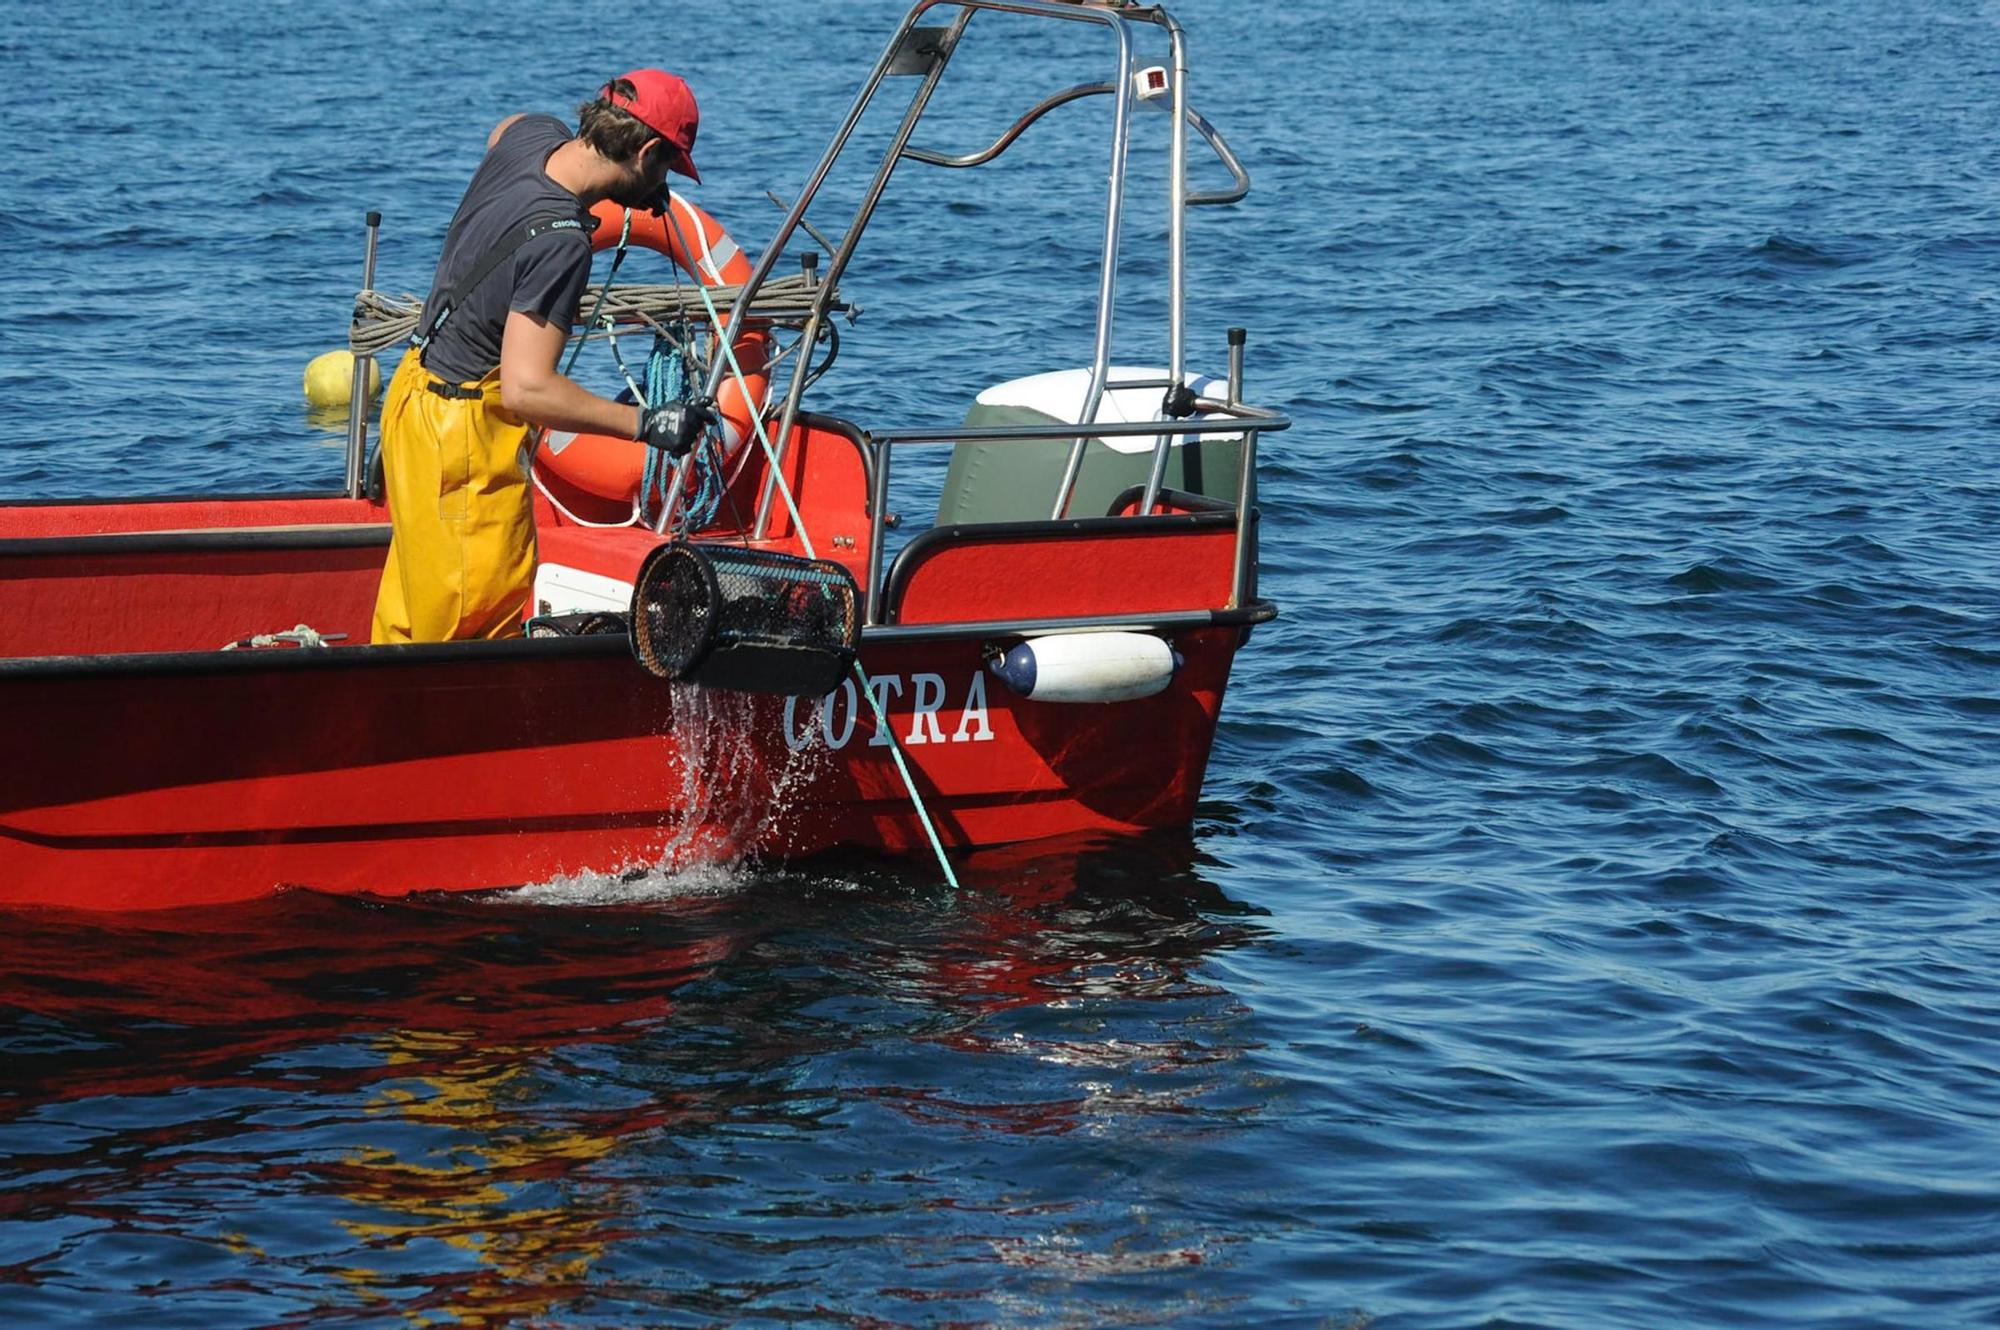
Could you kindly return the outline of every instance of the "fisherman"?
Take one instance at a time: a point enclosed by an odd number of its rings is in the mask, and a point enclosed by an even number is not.
[[[535,562],[535,532],[524,458],[536,428],[627,436],[681,457],[716,419],[707,403],[629,404],[596,395],[563,375],[558,368],[591,268],[592,205],[606,198],[630,208],[665,208],[668,171],[700,181],[691,155],[700,112],[684,80],[657,69],[637,69],[613,80],[579,109],[576,135],[554,116],[519,113],[501,121],[488,136],[486,153],[453,218],[416,335],[393,377],[382,412],[382,446],[393,535],[373,615],[372,640],[378,644],[521,636]]]

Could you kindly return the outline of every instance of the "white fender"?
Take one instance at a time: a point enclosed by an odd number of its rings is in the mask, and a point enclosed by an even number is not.
[[[1079,632],[1043,635],[1023,642],[990,662],[990,669],[1020,696],[1040,702],[1113,702],[1153,696],[1167,688],[1181,659],[1166,641],[1148,634],[1125,632]]]

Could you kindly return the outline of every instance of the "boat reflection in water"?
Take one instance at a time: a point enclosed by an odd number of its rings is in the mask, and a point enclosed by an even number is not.
[[[835,1277],[834,1297],[979,1296],[1012,1267],[1070,1261],[1075,1276],[1201,1259],[1199,1241],[1158,1242],[1097,1214],[1084,1237],[1049,1246],[1047,1228],[1109,1202],[1076,1191],[1077,1142],[1115,1121],[1121,1151],[1144,1145],[1147,1123],[1199,1120],[1219,1095],[1238,1114],[1260,1094],[1235,1064],[1248,1042],[1238,1001],[1201,971],[1214,954],[1258,935],[1258,926],[1204,877],[1192,839],[1180,833],[971,855],[955,896],[903,866],[873,861],[781,871],[571,881],[496,895],[379,902],[298,892],[241,906],[148,915],[145,927],[99,917],[23,916],[0,989],[7,1066],[5,1183],[17,1213],[65,1216],[61,1238],[10,1258],[47,1314],[129,1292],[134,1247],[174,1262],[179,1296],[255,1287],[257,1316],[296,1325],[363,1315],[494,1324],[593,1307],[640,1319],[667,1308],[713,1317],[809,1312]]]

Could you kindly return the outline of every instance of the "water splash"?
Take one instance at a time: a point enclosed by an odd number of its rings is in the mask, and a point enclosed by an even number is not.
[[[757,874],[743,864],[709,862],[681,866],[651,865],[614,874],[585,871],[495,894],[488,898],[497,902],[543,905],[597,907],[660,904],[669,902],[730,897],[744,891],[756,880]]]
[[[672,682],[672,727],[667,734],[680,780],[671,802],[676,815],[665,842],[651,861],[611,873],[589,871],[567,874],[498,895],[497,899],[542,904],[597,906],[648,903],[736,894],[757,877],[764,853],[784,846],[784,828],[796,799],[829,764],[831,754],[815,724],[806,726],[811,741],[778,757],[750,737],[772,731],[771,698]]]

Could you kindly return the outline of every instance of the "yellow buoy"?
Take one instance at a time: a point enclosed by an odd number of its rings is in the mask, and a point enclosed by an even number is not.
[[[350,405],[354,373],[354,355],[348,350],[340,349],[324,353],[311,360],[304,371],[303,382],[305,397],[312,407],[324,410],[336,408],[344,410]],[[372,358],[368,362],[368,395],[371,401],[378,393],[380,388],[380,370]]]

